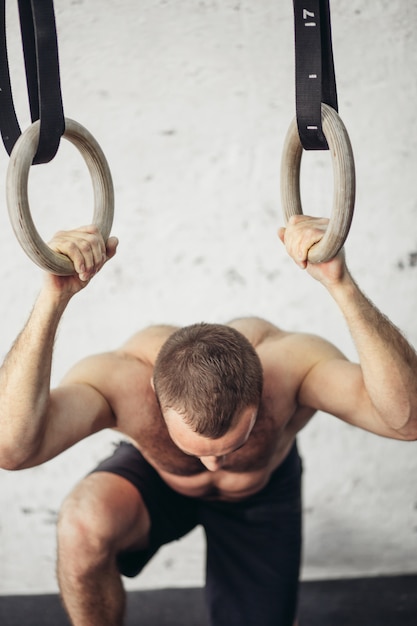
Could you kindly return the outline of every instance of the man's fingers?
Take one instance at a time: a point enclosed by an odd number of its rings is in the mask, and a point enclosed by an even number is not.
[[[307,267],[309,250],[312,246],[320,241],[324,234],[329,220],[325,218],[318,218],[302,215],[294,215],[289,218],[286,228],[280,228],[278,232],[278,236],[285,245],[288,253],[302,270]]]
[[[82,281],[86,281],[99,271],[108,258],[105,244],[98,228],[94,226],[88,226],[69,231],[61,231],[56,234],[49,244],[52,249],[65,255],[72,261],[76,272]],[[112,243],[110,249],[115,245]]]

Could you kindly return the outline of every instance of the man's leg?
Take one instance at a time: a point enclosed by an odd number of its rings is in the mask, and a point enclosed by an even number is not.
[[[122,626],[125,608],[125,594],[117,564],[117,556],[119,552],[131,549],[141,550],[147,548],[150,526],[150,519],[147,509],[139,492],[133,484],[121,476],[105,472],[98,472],[88,476],[72,492],[63,505],[58,524],[58,579],[63,602],[73,626]]]
[[[207,572],[206,593],[211,626],[293,626],[296,619],[298,582],[301,552],[301,463],[295,447],[282,465],[273,475],[270,482],[262,492],[241,502],[231,503],[220,502],[207,504],[202,510],[201,519],[207,535]]]

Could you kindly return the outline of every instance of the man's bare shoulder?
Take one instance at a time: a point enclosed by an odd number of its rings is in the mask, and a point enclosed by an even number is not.
[[[319,362],[342,360],[347,359],[336,346],[324,338],[316,334],[299,332],[281,332],[283,333],[269,336],[256,348],[260,357],[265,371],[281,375],[284,370],[287,376],[291,375],[300,383],[311,369]]]
[[[246,336],[257,351],[265,368],[269,370],[278,370],[282,367],[292,369],[297,378],[303,375],[319,361],[338,359],[346,359],[337,347],[321,336],[310,333],[284,330],[264,319],[256,317],[247,317],[232,320],[228,325],[236,329]]]
[[[252,345],[256,348],[268,341],[281,339],[289,334],[289,333],[268,321],[262,318],[256,317],[245,317],[231,320],[227,325],[234,328],[240,332],[249,340]]]
[[[144,372],[147,376],[148,370],[152,368],[160,348],[172,332],[176,331],[176,327],[170,326],[155,325],[144,329],[130,337],[124,344],[112,351],[93,354],[82,359],[72,367],[61,381],[61,385],[77,383],[86,383],[98,388],[108,387],[113,383],[118,383],[120,379],[128,379],[132,376],[137,378],[139,373]]]
[[[147,364],[153,365],[154,364],[159,351],[162,346],[172,333],[179,329],[177,326],[167,325],[159,324],[161,325],[153,325],[145,328],[136,333],[127,340],[117,351],[118,354],[134,357],[142,361]]]

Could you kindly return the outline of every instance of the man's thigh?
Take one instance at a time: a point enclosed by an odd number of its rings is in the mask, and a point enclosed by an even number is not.
[[[131,577],[136,576],[162,545],[178,539],[192,530],[197,523],[195,501],[180,495],[167,486],[158,474],[135,447],[128,443],[122,442],[116,449],[113,455],[101,463],[91,475],[104,472],[123,477],[138,491],[146,507],[150,521],[148,543],[145,549],[137,549],[132,545],[120,551],[118,558],[119,571],[124,575]]]

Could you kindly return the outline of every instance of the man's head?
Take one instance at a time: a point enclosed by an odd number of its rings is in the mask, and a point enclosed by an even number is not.
[[[235,329],[224,325],[200,323],[185,327],[173,333],[162,347],[155,363],[153,379],[155,391],[164,416],[170,411],[180,415],[193,432],[211,439],[219,439],[236,426],[236,422],[246,409],[258,407],[261,398],[263,377],[260,359],[250,342]]]

